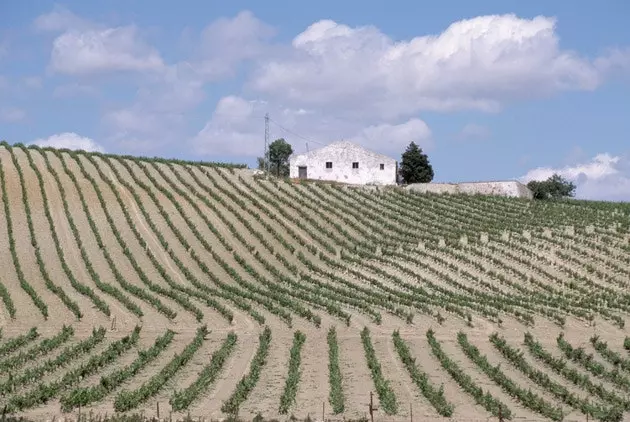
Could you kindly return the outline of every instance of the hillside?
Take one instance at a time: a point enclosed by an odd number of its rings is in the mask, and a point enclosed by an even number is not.
[[[259,412],[268,417],[326,418],[339,420],[366,416],[371,390],[377,407],[376,420],[432,420],[485,420],[494,415],[519,420],[617,420],[630,417],[630,337],[624,324],[630,309],[630,205],[588,202],[541,203],[523,199],[482,196],[417,194],[397,189],[368,190],[312,183],[304,184],[258,179],[248,169],[62,151],[0,146],[0,326],[0,404],[9,412],[42,421],[61,416],[61,411],[101,414],[119,411],[165,416],[223,417],[234,411],[249,420]]]

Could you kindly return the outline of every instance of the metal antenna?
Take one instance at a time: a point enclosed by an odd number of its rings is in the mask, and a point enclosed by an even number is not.
[[[264,157],[264,169],[268,174],[269,170],[269,159],[268,155],[269,135],[269,115],[267,112],[265,115],[265,136]]]

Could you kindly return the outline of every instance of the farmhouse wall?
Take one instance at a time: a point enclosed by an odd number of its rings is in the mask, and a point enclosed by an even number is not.
[[[455,194],[459,193],[472,194],[492,195],[512,197],[531,198],[533,197],[531,192],[526,186],[519,182],[515,181],[495,181],[493,182],[467,182],[455,184],[449,183],[422,183],[409,185],[405,188],[412,191],[426,193],[444,193]]]
[[[302,154],[290,157],[290,178],[299,178],[299,167],[305,166],[307,174],[306,178],[312,180],[321,180],[362,185],[372,184],[377,185],[395,185],[397,181],[396,176],[397,165],[396,160],[387,156],[373,152],[353,143],[344,141],[330,144],[325,147]],[[326,168],[326,162],[332,162],[332,168]],[[359,163],[359,169],[353,168],[355,162]]]

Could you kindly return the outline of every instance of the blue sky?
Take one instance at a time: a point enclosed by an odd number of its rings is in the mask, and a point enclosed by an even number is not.
[[[331,1],[306,2],[128,1],[111,0],[107,2],[18,0],[0,2],[0,137],[8,141],[101,150],[114,153],[245,162],[253,166],[263,149],[265,112],[271,114],[271,138],[285,137],[298,152],[345,138],[397,158],[412,139],[428,153],[436,174],[435,181],[463,181],[546,178],[555,171],[576,182],[580,198],[630,200],[630,29],[626,22],[630,9],[628,1],[586,2],[511,1],[371,2]]]

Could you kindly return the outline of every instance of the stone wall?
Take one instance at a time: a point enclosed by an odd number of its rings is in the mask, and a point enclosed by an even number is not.
[[[532,198],[532,193],[526,186],[519,182],[515,181],[494,181],[490,182],[467,182],[455,184],[451,183],[426,183],[410,184],[404,188],[415,192],[428,193],[443,193],[456,194],[460,193],[505,196],[509,197]]]
[[[290,156],[290,178],[299,178],[299,168],[304,167],[309,180],[331,181],[341,183],[357,185],[395,185],[397,165],[396,160],[381,154],[377,154],[351,142],[344,141],[330,144],[322,148],[298,155]],[[332,168],[327,168],[326,162],[331,163]],[[353,168],[353,163],[358,163],[358,168]]]

